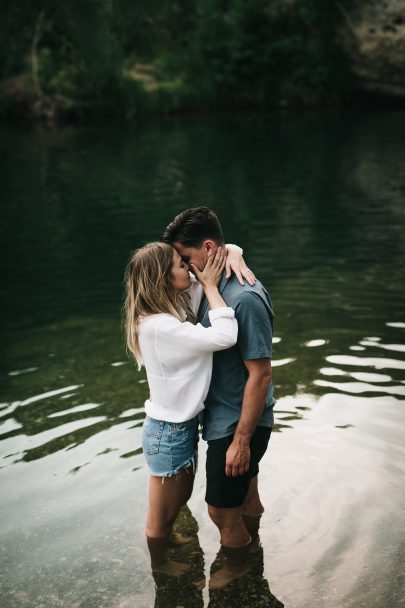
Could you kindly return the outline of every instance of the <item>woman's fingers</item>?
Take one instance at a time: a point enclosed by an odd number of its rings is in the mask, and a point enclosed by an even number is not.
[[[205,267],[205,268],[210,269],[213,265],[215,261],[215,258],[211,250],[209,250],[207,256],[207,261]]]
[[[247,280],[250,285],[254,285],[256,281],[256,278],[253,272],[245,265],[244,265],[242,266],[241,267],[241,272],[243,277]]]
[[[236,276],[238,280],[241,285],[244,285],[244,283],[242,275],[239,269],[234,269],[234,273]]]
[[[222,266],[225,261],[224,253],[224,249],[220,247],[218,247],[218,248],[213,259],[213,270],[217,270]]]
[[[197,279],[198,280],[200,280],[201,274],[200,270],[193,264],[190,263],[189,266],[192,271]]]
[[[233,267],[226,248],[218,247],[214,255],[211,249],[208,253],[207,262],[205,268],[207,270],[216,273],[222,273],[223,269],[226,268],[226,278],[230,278],[232,271],[233,271],[238,280],[241,285],[244,285],[244,279],[252,286],[256,283],[256,278],[254,274],[242,260],[239,267]]]
[[[212,266],[211,270],[212,274],[215,278],[217,284],[218,284],[226,262],[226,251],[224,248],[218,247],[215,254],[213,258]]]
[[[220,279],[223,270],[225,266],[226,258],[226,253],[223,248],[218,248],[214,253],[211,249],[207,253],[207,259],[203,270],[200,271],[195,264],[190,263],[190,268],[193,272],[198,280],[203,284],[213,281],[217,284]]]
[[[218,262],[221,269],[222,271],[225,266],[226,261],[227,257],[227,253],[226,249],[222,248],[221,249],[220,254]]]
[[[256,278],[254,274],[247,266],[240,249],[236,250],[233,246],[229,246],[225,249],[228,255],[226,262],[226,278],[228,278],[234,273],[239,283],[243,286],[245,279],[249,285],[253,286],[256,282]]]

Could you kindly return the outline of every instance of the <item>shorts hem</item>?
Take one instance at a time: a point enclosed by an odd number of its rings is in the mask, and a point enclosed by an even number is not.
[[[206,483],[205,502],[215,508],[231,509],[241,507],[245,500],[248,493],[250,484],[252,479],[257,476],[260,470],[259,463],[267,450],[270,437],[272,431],[270,427],[258,426],[252,436],[250,442],[250,463],[249,470],[242,475],[231,477],[226,476],[225,471],[226,453],[232,441],[233,436],[229,435],[225,437],[208,443],[206,463]]]
[[[162,473],[154,473],[150,468],[149,471],[151,476],[162,478],[162,483],[165,478],[170,478],[178,475],[182,470],[186,470],[192,467],[193,471],[193,475],[195,475],[197,471],[198,465],[198,454],[196,449],[195,454],[184,463],[178,467],[173,471]]]
[[[224,509],[234,509],[239,508],[244,505],[244,500],[239,504],[234,505],[233,503],[232,505],[226,504],[214,504],[212,503],[216,501],[210,501],[206,498],[205,497],[205,501],[207,505],[213,507],[213,508]]]

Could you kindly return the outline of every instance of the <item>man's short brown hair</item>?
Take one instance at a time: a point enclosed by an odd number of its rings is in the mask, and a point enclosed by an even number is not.
[[[201,205],[200,207],[192,208],[186,210],[177,215],[174,219],[166,228],[161,238],[161,241],[171,244],[175,242],[181,243],[183,246],[188,247],[200,248],[204,240],[209,239],[221,246],[224,242],[224,238],[221,226],[217,216],[214,211]]]

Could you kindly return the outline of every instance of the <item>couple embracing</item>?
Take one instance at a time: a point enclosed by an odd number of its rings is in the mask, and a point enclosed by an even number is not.
[[[257,540],[260,520],[264,509],[258,493],[259,462],[266,451],[273,424],[273,393],[271,368],[273,316],[271,300],[266,290],[245,265],[240,247],[225,244],[221,226],[215,212],[205,207],[198,207],[181,212],[166,229],[160,242],[148,244],[135,252],[128,265],[126,275],[127,290],[125,303],[127,344],[139,366],[145,365],[150,394],[145,404],[146,417],[143,428],[143,449],[150,473],[148,511],[145,531],[153,570],[180,576],[186,566],[166,560],[166,551],[173,524],[179,511],[191,496],[196,465],[199,423],[202,419],[203,437],[208,443],[206,466],[206,500],[210,517],[219,530],[223,552],[227,558],[223,567],[210,582],[211,586],[223,586],[247,572],[247,559],[251,543]]]

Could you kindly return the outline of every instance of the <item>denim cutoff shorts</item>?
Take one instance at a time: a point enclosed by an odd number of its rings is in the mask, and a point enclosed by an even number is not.
[[[197,463],[197,451],[199,436],[198,432],[199,416],[185,422],[178,423],[174,423],[157,420],[146,415],[143,426],[142,441],[142,447],[150,473],[154,476],[165,477],[169,477],[175,475],[180,471],[192,465],[195,472]]]

